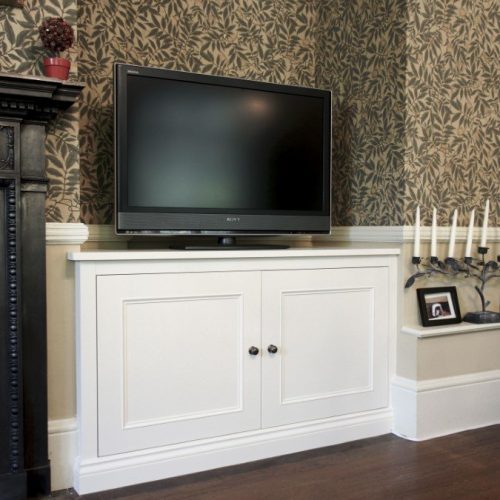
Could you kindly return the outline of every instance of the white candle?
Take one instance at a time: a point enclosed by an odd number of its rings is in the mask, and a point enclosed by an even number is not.
[[[420,257],[420,207],[418,206],[416,211],[415,222],[414,244],[414,251],[413,256],[416,257]]]
[[[457,210],[455,209],[453,216],[452,224],[451,229],[450,235],[449,248],[448,257],[452,258],[454,257],[455,245],[456,234],[457,220]]]
[[[487,237],[488,222],[489,210],[489,198],[486,202],[483,219],[480,247],[486,247]]]
[[[433,208],[432,220],[431,235],[431,257],[437,257],[437,212],[436,208]]]
[[[470,218],[467,235],[465,254],[465,257],[470,257],[472,256],[471,251],[472,253],[472,244],[474,225],[475,214],[475,210],[473,209],[471,213]]]

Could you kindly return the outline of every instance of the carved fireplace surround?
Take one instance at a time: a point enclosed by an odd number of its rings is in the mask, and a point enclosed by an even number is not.
[[[68,108],[76,101],[84,85],[51,79],[0,73],[0,342],[0,499],[24,499],[27,495],[46,494],[50,492],[50,466],[48,458],[47,413],[46,285],[45,264],[45,200],[47,188],[45,169],[45,127],[59,112]]]

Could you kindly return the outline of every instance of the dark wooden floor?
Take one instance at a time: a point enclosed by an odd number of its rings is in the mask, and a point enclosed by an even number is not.
[[[490,427],[418,443],[408,441],[389,435],[223,469],[79,497],[75,494],[61,493],[56,500],[69,499],[101,500],[116,499],[141,500],[162,499],[241,500],[386,499],[423,499],[427,500],[464,499],[483,499],[500,500],[500,425]]]

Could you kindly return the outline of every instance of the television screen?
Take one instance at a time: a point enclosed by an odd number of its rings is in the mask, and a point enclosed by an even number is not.
[[[115,69],[115,116],[117,199],[117,232],[187,233],[196,234],[330,232],[330,93],[326,91],[124,65],[117,65]]]

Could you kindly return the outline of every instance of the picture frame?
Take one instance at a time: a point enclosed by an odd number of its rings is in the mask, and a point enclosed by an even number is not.
[[[456,287],[452,286],[450,287],[438,287],[417,289],[417,294],[421,320],[423,326],[426,327],[462,323]]]

